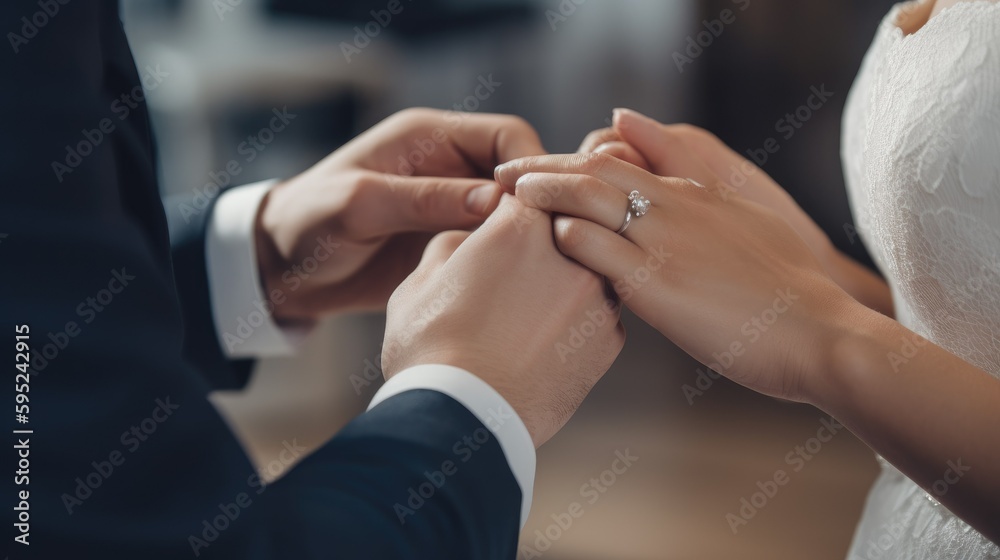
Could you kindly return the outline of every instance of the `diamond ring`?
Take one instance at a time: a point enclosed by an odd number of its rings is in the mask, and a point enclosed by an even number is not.
[[[630,225],[633,217],[639,218],[645,215],[651,206],[651,202],[645,197],[641,195],[637,190],[633,190],[628,197],[629,204],[623,223],[616,233],[623,234]]]

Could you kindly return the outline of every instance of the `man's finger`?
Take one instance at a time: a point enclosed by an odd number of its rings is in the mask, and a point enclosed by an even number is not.
[[[516,158],[546,153],[538,136],[530,124],[522,118],[511,115],[446,111],[424,108],[411,108],[393,114],[347,144],[335,153],[333,163],[403,175],[474,177],[488,178],[496,165]],[[483,78],[490,87],[496,87],[491,78]]]
[[[373,179],[359,191],[351,217],[353,229],[363,232],[363,237],[378,237],[395,233],[415,231],[439,232],[454,229],[467,229],[480,224],[496,208],[502,191],[495,183],[478,179],[438,177],[408,177],[385,174]]]
[[[449,142],[448,148],[458,151],[466,161],[482,172],[483,176],[487,177],[495,166],[517,158],[547,153],[543,147],[537,132],[526,120],[518,116],[501,114],[445,112],[432,111],[425,117],[431,121],[427,125],[429,129],[442,130]]]

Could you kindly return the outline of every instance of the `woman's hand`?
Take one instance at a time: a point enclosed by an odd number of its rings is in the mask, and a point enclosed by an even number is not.
[[[733,380],[765,394],[811,403],[837,418],[866,443],[986,537],[998,542],[1000,533],[1000,447],[983,443],[995,440],[1000,422],[1000,381],[851,298],[824,273],[814,253],[786,220],[740,193],[725,192],[717,175],[678,143],[669,152],[686,163],[685,176],[700,177],[705,189],[688,181],[655,176],[613,156],[611,147],[598,154],[534,157],[514,161],[497,169],[496,179],[528,205],[565,215],[554,221],[556,243],[562,252],[609,277],[627,305],[692,355]],[[634,218],[622,236],[614,233],[622,224],[628,195],[634,188],[654,203],[646,216]],[[656,161],[660,144],[650,146],[632,139],[630,160]]]
[[[892,314],[892,300],[888,287],[883,280],[836,249],[826,234],[770,176],[756,165],[731,149],[710,132],[694,126],[683,124],[665,125],[634,111],[616,108],[612,127],[591,132],[581,145],[579,152],[606,153],[662,176],[688,178],[716,188],[724,198],[736,194],[772,210],[784,219],[806,243],[826,271],[842,288],[864,304],[885,314]]]
[[[557,214],[554,225],[557,246],[566,255],[609,278],[620,297],[637,314],[700,361],[710,365],[728,377],[759,392],[792,400],[809,401],[818,387],[812,372],[823,357],[817,355],[825,325],[844,308],[856,303],[828,277],[807,245],[782,217],[736,193],[723,193],[713,172],[696,158],[690,158],[688,174],[703,179],[704,188],[684,179],[659,177],[606,154],[531,156],[498,167],[495,178],[504,188],[513,190],[523,204]],[[645,216],[633,218],[623,235],[615,233],[623,223],[630,191],[636,190],[653,203]]]
[[[495,209],[501,193],[489,176],[496,164],[518,157],[545,153],[536,133],[523,119],[505,115],[478,114],[470,115],[426,109],[409,109],[391,116],[341,148],[305,172],[273,188],[260,206],[255,232],[260,275],[267,294],[280,289],[286,298],[274,308],[274,316],[283,322],[310,321],[330,312],[383,309],[391,293],[417,264],[428,241],[438,231],[476,227]]]
[[[702,188],[687,180],[656,176],[606,153],[526,157],[499,167],[495,176],[504,188],[513,189],[524,204],[558,214],[553,223],[557,248],[568,256],[609,278],[625,304],[691,355],[731,379],[763,394],[814,404],[837,418],[870,446],[988,538],[1000,539],[1000,450],[983,442],[995,439],[1000,420],[1000,381],[852,299],[826,273],[808,246],[786,221],[760,204],[735,193],[724,193],[711,169],[691,168],[691,175],[708,179]],[[637,190],[653,203],[646,216],[634,217],[625,232],[618,236],[631,190]],[[956,460],[970,467],[959,483],[940,491],[941,479]],[[905,355],[902,365],[891,357]],[[654,155],[636,149],[646,159]]]

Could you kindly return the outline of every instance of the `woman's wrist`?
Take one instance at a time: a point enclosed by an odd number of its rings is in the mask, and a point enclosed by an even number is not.
[[[831,414],[842,411],[853,402],[858,401],[855,397],[879,370],[889,352],[884,341],[889,331],[884,323],[893,321],[853,299],[845,293],[842,298],[836,298],[817,323],[814,338],[816,345],[807,362],[804,389],[805,401]]]
[[[819,259],[827,274],[845,291],[853,298],[867,307],[875,310],[884,315],[891,317],[894,312],[891,291],[883,279],[869,269],[835,247],[831,244],[829,250],[823,253]]]

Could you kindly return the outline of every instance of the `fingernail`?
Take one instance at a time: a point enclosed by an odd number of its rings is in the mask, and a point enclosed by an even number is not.
[[[509,164],[509,163],[504,163],[496,166],[494,170],[494,177],[499,183],[500,176],[504,171]]]
[[[466,210],[474,215],[485,216],[490,209],[494,200],[499,195],[499,187],[493,183],[479,186],[470,191],[466,199]]]
[[[620,128],[622,125],[621,120],[623,115],[625,114],[626,110],[621,108],[614,108],[613,111],[613,116],[612,120],[613,122],[613,126]]]

